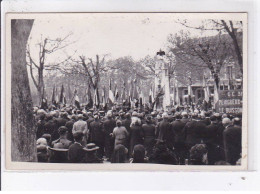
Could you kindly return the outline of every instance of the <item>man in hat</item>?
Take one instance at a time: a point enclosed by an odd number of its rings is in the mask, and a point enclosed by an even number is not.
[[[107,112],[107,117],[103,124],[104,128],[105,142],[105,155],[108,160],[111,158],[113,150],[114,145],[114,141],[110,134],[114,132],[113,131],[116,126],[116,122],[112,117],[112,112],[110,111]]]
[[[78,116],[78,121],[73,124],[72,134],[74,134],[74,133],[79,131],[83,133],[84,137],[83,138],[82,144],[83,146],[87,144],[88,134],[89,136],[89,131],[88,126],[86,121],[83,121],[83,116],[84,115],[80,114]]]
[[[242,151],[241,143],[242,139],[242,130],[240,125],[239,127],[240,120],[239,118],[235,118],[234,120],[234,124],[233,126],[229,118],[224,118],[222,122],[225,128],[223,135],[224,146],[226,162],[230,163],[231,165],[235,165],[237,160],[241,157],[240,155]]]
[[[185,123],[185,124],[189,121],[188,114],[187,112],[183,112],[181,113],[182,117],[181,122]]]
[[[86,151],[85,163],[101,163],[102,161],[97,155],[98,148],[99,149],[100,148],[93,143],[90,143],[85,146],[87,147],[83,149]]]
[[[223,140],[222,142],[223,136],[223,128],[220,127],[217,119],[214,115],[210,117],[211,124],[206,127],[206,131],[205,135],[204,142],[207,146],[208,152],[208,159],[209,165],[214,165],[215,163],[216,162],[225,159],[222,157],[224,153],[223,144]]]
[[[163,120],[159,123],[158,127],[159,133],[158,139],[161,140],[165,141],[167,146],[169,149],[173,149],[174,139],[174,135],[171,129],[171,126],[169,121],[168,120],[168,115],[166,112],[162,114]]]
[[[79,131],[75,131],[77,132],[73,133],[74,140],[75,142],[69,147],[68,154],[69,162],[74,163],[80,163],[85,161],[85,159],[86,151],[85,151],[83,146],[82,145],[83,138],[84,136],[83,132]]]
[[[91,143],[95,143],[99,148],[97,152],[98,157],[101,158],[103,157],[104,151],[104,138],[103,124],[100,122],[99,117],[98,115],[94,115],[94,121],[90,123],[90,141]]]
[[[186,123],[185,128],[184,126],[185,141],[186,147],[189,151],[191,147],[197,144],[203,143],[203,139],[206,132],[206,126],[202,121],[198,120],[198,115],[195,113],[193,113],[192,116],[192,120]]]
[[[184,141],[185,141],[184,131],[183,130],[185,126],[185,123],[181,121],[181,115],[179,113],[175,113],[175,115],[174,115],[176,120],[171,123],[171,128],[173,132],[174,136],[174,146],[178,159],[179,157],[179,162],[182,164],[184,164],[185,160],[185,151],[186,153],[185,145]]]

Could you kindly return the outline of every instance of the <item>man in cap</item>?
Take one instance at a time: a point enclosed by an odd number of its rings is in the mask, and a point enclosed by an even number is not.
[[[116,121],[112,118],[113,114],[112,116],[112,111],[108,111],[107,113],[107,117],[103,124],[104,128],[105,142],[105,155],[108,160],[111,159],[112,154],[114,145],[114,143],[113,139],[110,134],[114,132],[113,131],[116,126]]]
[[[88,134],[89,136],[89,131],[88,126],[86,121],[83,121],[83,116],[84,115],[80,114],[78,116],[78,121],[73,124],[72,134],[74,134],[74,133],[79,131],[83,133],[84,137],[83,138],[82,144],[83,146],[87,144]]]
[[[97,152],[99,149],[100,148],[93,143],[89,143],[89,145],[88,143],[84,149],[86,152],[85,163],[100,163],[103,161],[97,156]]]
[[[225,154],[226,162],[230,163],[231,165],[235,165],[237,160],[240,158],[240,155],[242,151],[241,143],[242,139],[242,130],[240,126],[237,124],[241,121],[238,118],[234,119],[234,124],[233,126],[229,118],[224,118],[222,122],[225,128],[224,132],[223,133],[223,138]]]

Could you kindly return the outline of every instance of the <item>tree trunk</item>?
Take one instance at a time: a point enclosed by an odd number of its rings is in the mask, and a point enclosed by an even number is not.
[[[25,20],[11,20],[11,62],[12,72],[11,79],[12,83],[11,92],[11,137],[11,155],[12,161],[21,161],[26,162],[33,161],[37,161],[36,142],[35,143],[36,133],[36,125],[33,114],[33,107],[31,94],[30,90],[28,77],[26,63],[26,46],[27,42],[34,20]]]

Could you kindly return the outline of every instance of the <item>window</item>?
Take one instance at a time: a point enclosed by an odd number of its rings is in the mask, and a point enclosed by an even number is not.
[[[184,95],[188,95],[188,90],[186,88],[184,91]]]

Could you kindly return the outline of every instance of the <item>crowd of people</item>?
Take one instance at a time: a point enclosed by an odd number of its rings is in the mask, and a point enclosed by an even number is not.
[[[211,111],[202,111],[197,109],[193,110],[176,108],[169,111],[142,111],[137,109],[100,111],[96,110],[87,110],[83,107],[79,108],[72,106],[58,108],[42,109],[35,107],[34,111],[37,124],[36,138],[38,162],[65,163],[148,163],[161,164],[184,165],[240,165],[241,155],[242,119],[240,115],[222,114]]]

